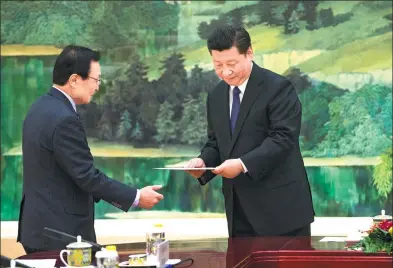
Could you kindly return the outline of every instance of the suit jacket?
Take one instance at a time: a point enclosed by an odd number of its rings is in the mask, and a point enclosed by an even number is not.
[[[222,190],[224,195],[229,235],[232,236],[233,216],[233,195],[235,190],[238,197],[240,205],[257,235],[278,235],[286,233],[309,224],[315,220],[310,188],[301,153],[299,147],[299,135],[301,123],[301,114],[302,108],[295,89],[289,80],[268,70],[261,68],[254,63],[253,67],[241,104],[234,132],[231,135],[229,108],[229,85],[222,81],[208,94],[207,103],[208,140],[203,148],[199,157],[203,159],[207,166],[217,166],[228,159],[241,158],[249,173],[242,173],[233,179],[223,178]],[[216,175],[208,171],[199,180],[200,184],[205,185]]]
[[[45,226],[76,236],[81,235],[83,239],[96,242],[96,237],[94,227],[94,201],[104,200],[124,211],[128,211],[136,196],[137,190],[108,177],[94,166],[83,125],[67,97],[57,89],[51,88],[50,92],[41,97],[33,104],[28,112],[23,125],[23,138],[22,142],[23,158],[23,191],[20,209],[18,236],[17,240],[27,247],[46,250],[64,249],[67,243],[50,239],[42,235]]]

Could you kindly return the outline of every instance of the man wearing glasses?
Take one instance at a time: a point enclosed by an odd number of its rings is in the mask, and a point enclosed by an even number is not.
[[[148,186],[140,190],[111,179],[95,167],[84,129],[77,112],[76,104],[88,104],[99,87],[101,74],[99,61],[100,57],[98,53],[87,48],[76,46],[67,46],[57,58],[53,71],[53,85],[49,92],[38,99],[31,107],[24,121],[22,145],[23,155],[23,190],[19,216],[18,241],[24,246],[26,253],[64,249],[68,242],[51,239],[43,235],[44,228],[49,227],[75,236],[80,235],[86,240],[96,242],[96,236],[94,228],[94,203],[102,199],[126,212],[132,207],[138,206],[145,209],[150,209],[164,197],[156,192],[161,186]]]

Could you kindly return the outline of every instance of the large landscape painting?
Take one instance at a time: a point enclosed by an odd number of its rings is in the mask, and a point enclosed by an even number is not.
[[[312,190],[316,216],[354,217],[378,215],[382,209],[392,215],[392,1],[84,1],[1,1],[1,221],[18,220],[22,181],[21,127],[27,111],[34,100],[48,91],[52,83],[52,69],[56,57],[63,47],[72,43],[100,50],[103,81],[98,92],[89,105],[77,107],[85,126],[96,166],[114,179],[140,187],[153,184],[162,184],[165,199],[151,211],[133,210],[126,213],[102,201],[96,207],[96,218],[191,217],[224,217],[224,207],[220,177],[203,187],[187,173],[153,169],[183,162],[197,155],[206,138],[206,112],[205,101],[207,93],[218,82],[206,45],[206,39],[215,28],[225,24],[241,24],[250,32],[257,64],[289,78],[295,86],[302,104],[303,110],[300,144]]]

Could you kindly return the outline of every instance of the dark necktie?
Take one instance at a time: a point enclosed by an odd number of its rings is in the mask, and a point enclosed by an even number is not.
[[[235,127],[238,115],[240,108],[240,99],[239,95],[241,91],[240,90],[238,87],[234,87],[233,92],[233,98],[231,114],[231,119],[230,117],[231,125],[231,130],[233,134]]]

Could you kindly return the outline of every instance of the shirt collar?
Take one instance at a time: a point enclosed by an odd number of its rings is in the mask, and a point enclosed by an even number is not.
[[[73,99],[66,93],[60,89],[54,86],[53,87],[55,88],[67,97],[67,98],[70,102],[72,106],[75,111],[76,112],[77,112],[76,107],[76,105]]]

